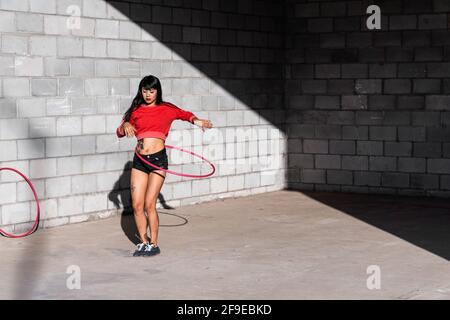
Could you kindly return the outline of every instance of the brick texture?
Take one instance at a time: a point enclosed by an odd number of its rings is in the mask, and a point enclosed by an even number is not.
[[[410,194],[423,195],[449,196],[448,189],[450,125],[450,60],[449,1],[410,1],[404,0],[380,2],[381,16],[381,30],[369,30],[366,26],[368,1],[353,1],[287,0],[285,11],[287,25],[285,39],[287,81],[285,88],[285,106],[289,115],[292,111],[298,116],[288,118],[286,122],[288,138],[295,138],[290,143],[288,162],[288,187],[294,189],[302,188],[306,190],[327,190],[328,185],[341,185],[341,189],[363,192],[373,191],[392,194],[406,194],[401,190],[408,190]],[[308,170],[299,175],[295,168],[303,168],[305,155],[312,158]],[[345,110],[345,118],[336,115]],[[338,127],[331,130],[331,124]],[[314,136],[307,135],[314,130]]]

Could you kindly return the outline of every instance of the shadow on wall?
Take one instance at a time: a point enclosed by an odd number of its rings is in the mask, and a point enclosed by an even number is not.
[[[113,202],[116,209],[124,208],[121,215],[121,227],[125,235],[129,240],[131,242],[136,245],[140,242],[137,233],[136,225],[134,220],[131,195],[129,190],[131,175],[132,161],[128,161],[125,165],[121,175],[112,188],[112,190],[108,195],[108,199]],[[158,209],[157,210],[158,214],[164,214],[175,218],[182,221],[179,223],[164,224],[160,223],[160,227],[170,227],[181,226],[187,224],[188,220],[181,216],[172,213],[162,212]],[[175,209],[167,204],[162,193],[159,193],[158,199],[163,209],[172,210]]]
[[[305,195],[375,227],[402,239],[429,252],[439,256],[450,261],[450,201],[443,199],[432,199],[424,197],[419,197],[413,198],[406,196],[376,195],[322,192],[313,192],[303,191]]]
[[[183,96],[182,104],[191,105],[190,110],[217,111],[222,115],[211,115],[212,122],[217,123],[224,119],[222,112],[234,110],[252,110],[268,122],[283,131],[284,110],[284,41],[283,2],[260,0],[239,1],[235,0],[219,1],[176,1],[175,4],[161,5],[161,1],[147,1],[143,3],[131,3],[127,1],[106,1],[116,12],[111,14],[113,19],[128,19],[149,35],[142,39],[138,38],[136,43],[131,42],[130,56],[142,56],[146,52],[151,52],[143,59],[141,74],[153,74],[162,80],[163,90],[169,86],[165,84],[166,78],[171,78],[172,96]],[[221,126],[242,125],[243,117],[234,118]],[[172,52],[185,60],[186,64],[178,64],[178,60],[172,58]]]

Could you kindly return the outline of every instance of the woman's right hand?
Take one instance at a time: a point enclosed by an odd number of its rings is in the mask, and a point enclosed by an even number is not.
[[[135,136],[135,132],[138,131],[128,122],[124,122],[122,126],[122,129],[124,133],[127,137],[131,137]]]

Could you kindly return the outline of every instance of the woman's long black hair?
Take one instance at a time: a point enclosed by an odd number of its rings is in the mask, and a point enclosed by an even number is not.
[[[148,75],[143,78],[140,82],[137,94],[133,100],[129,109],[125,113],[123,118],[127,123],[130,119],[132,112],[136,109],[141,105],[145,103],[145,101],[142,95],[142,88],[149,90],[150,89],[156,89],[157,91],[156,104],[160,104],[164,102],[162,98],[162,90],[160,80],[156,77],[152,75]]]

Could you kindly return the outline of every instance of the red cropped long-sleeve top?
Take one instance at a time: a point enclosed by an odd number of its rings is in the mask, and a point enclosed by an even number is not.
[[[164,140],[167,138],[171,125],[174,120],[180,120],[192,122],[192,118],[197,117],[191,112],[183,110],[172,104],[167,102],[160,103],[162,104],[151,106],[141,105],[132,112],[129,122],[136,130],[135,135],[138,140],[142,138],[151,137],[160,138]],[[126,136],[119,133],[119,129],[125,121],[123,119],[116,131],[116,133],[119,138]]]

